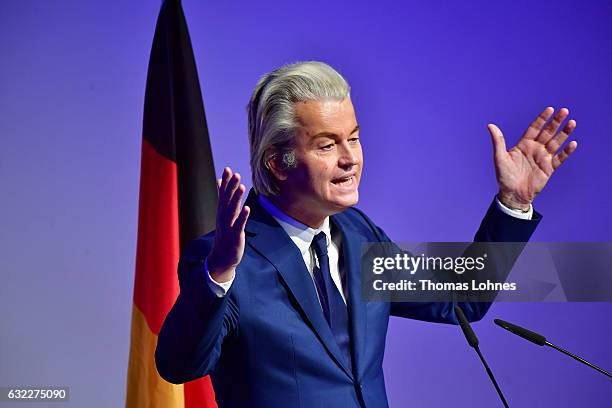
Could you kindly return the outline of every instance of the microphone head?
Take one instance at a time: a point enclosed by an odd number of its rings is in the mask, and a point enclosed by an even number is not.
[[[544,346],[546,343],[546,338],[539,334],[500,319],[494,319],[495,324],[531,342],[540,346]]]
[[[469,345],[474,348],[478,346],[479,342],[477,337],[473,331],[469,322],[462,310],[457,304],[454,309],[459,323]]]

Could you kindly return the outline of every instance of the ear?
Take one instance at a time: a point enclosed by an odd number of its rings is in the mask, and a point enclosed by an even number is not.
[[[265,165],[270,171],[278,181],[283,181],[287,179],[287,166],[283,163],[281,155],[276,152],[270,154],[266,160]]]

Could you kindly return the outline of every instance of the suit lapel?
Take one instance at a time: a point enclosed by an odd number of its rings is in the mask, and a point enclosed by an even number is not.
[[[350,332],[352,344],[352,353],[355,372],[360,379],[363,367],[362,359],[365,351],[365,336],[367,329],[367,321],[366,306],[362,299],[361,292],[361,266],[360,264],[363,239],[359,233],[355,231],[347,224],[344,216],[340,214],[331,217],[332,223],[338,227],[342,234],[341,252],[348,288],[348,297],[347,301],[349,310]]]
[[[260,205],[256,194],[251,190],[245,204],[251,207],[251,214],[247,223],[246,230],[251,237],[247,240],[248,244],[269,261],[277,270],[301,309],[306,319],[333,358],[352,380],[352,374],[348,367],[330,328],[326,321],[319,303],[315,287],[299,250],[282,228]]]

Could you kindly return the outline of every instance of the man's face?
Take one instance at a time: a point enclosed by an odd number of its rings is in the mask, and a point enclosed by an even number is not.
[[[341,211],[358,203],[358,187],[361,175],[363,158],[359,137],[359,129],[352,103],[349,98],[341,101],[333,100],[311,101],[297,103],[295,107],[296,118],[300,126],[295,135],[295,150],[297,167],[286,171],[286,180],[283,184],[283,189],[287,188],[286,195],[291,197],[296,206],[307,213],[324,217]]]

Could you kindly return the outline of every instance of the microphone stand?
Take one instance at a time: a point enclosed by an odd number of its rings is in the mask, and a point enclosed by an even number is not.
[[[455,313],[458,319],[460,325],[467,340],[469,345],[476,350],[479,357],[487,372],[487,373],[493,384],[505,408],[510,408],[493,374],[479,348],[479,343],[478,339],[473,331],[469,322],[462,310],[458,305],[455,305]]]
[[[612,374],[611,374],[603,369],[587,361],[582,358],[547,341],[546,341],[545,345],[546,345],[555,349],[565,354],[586,365],[598,371],[611,378],[612,378]]]
[[[612,378],[612,374],[580,357],[549,342],[544,336],[524,328],[502,320],[500,319],[494,319],[494,322],[501,327],[531,342],[540,346],[544,346],[545,345],[563,353],[586,365],[611,378]]]

